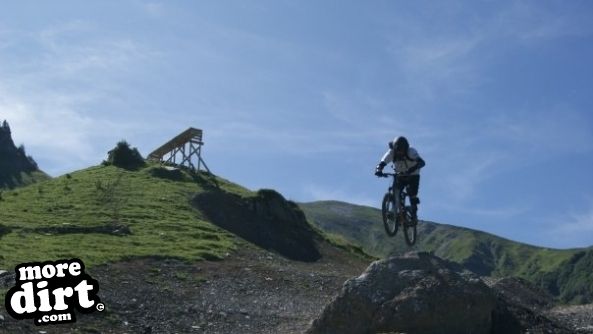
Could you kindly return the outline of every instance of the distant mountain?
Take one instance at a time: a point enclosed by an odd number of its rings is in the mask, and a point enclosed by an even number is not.
[[[407,246],[399,232],[393,239],[384,233],[380,210],[374,208],[333,201],[316,202],[299,204],[305,213],[309,221],[325,232],[338,235],[359,246],[368,254],[379,257],[402,254],[411,250],[432,252],[439,257],[454,261],[481,275],[498,277],[515,276],[522,277],[544,288],[564,302],[580,303],[593,301],[593,281],[590,277],[593,267],[593,248],[560,250],[533,246],[509,240],[487,233],[465,228],[425,221],[419,223],[417,244],[412,247]]]
[[[32,157],[26,155],[24,146],[22,145],[17,148],[13,141],[9,124],[5,119],[0,127],[0,189],[10,189],[29,184],[50,178],[49,176],[40,170]]]

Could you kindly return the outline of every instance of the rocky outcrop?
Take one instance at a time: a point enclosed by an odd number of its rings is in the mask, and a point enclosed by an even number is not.
[[[265,249],[275,251],[288,258],[294,260],[310,262],[318,260],[321,256],[317,248],[315,239],[319,236],[308,223],[304,214],[295,203],[286,200],[278,193],[272,190],[260,190],[253,196],[242,196],[216,188],[211,188],[206,191],[195,196],[192,203],[206,216],[209,221]]]
[[[0,189],[5,188],[13,188],[33,182],[39,177],[48,178],[45,174],[40,172],[36,163],[31,156],[27,156],[23,145],[16,147],[12,139],[10,125],[4,120],[0,126]],[[40,175],[32,176],[31,173],[38,171]]]
[[[23,145],[17,148],[12,140],[10,127],[6,121],[4,121],[0,127],[0,161],[3,171],[11,172],[17,170],[27,172],[37,170],[37,165],[31,157],[27,157]]]
[[[15,272],[13,272],[6,270],[0,269],[0,288],[3,289],[8,289],[14,286],[16,277]]]
[[[372,333],[399,332],[427,334],[438,333],[490,333],[492,326],[492,315],[496,305],[496,296],[477,276],[462,271],[460,266],[426,253],[409,253],[401,257],[394,257],[372,263],[361,276],[348,280],[335,300],[327,306],[320,317],[316,319],[307,333],[312,334],[345,333]]]
[[[335,333],[464,333],[516,334],[523,333],[573,333],[578,326],[580,332],[589,332],[582,330],[589,324],[586,319],[575,324],[565,321],[561,312],[551,311],[555,301],[545,291],[524,279],[511,277],[496,279],[478,276],[464,270],[462,266],[423,252],[413,252],[400,257],[393,257],[372,263],[361,276],[346,281],[340,293],[325,309],[308,330],[308,334]]]

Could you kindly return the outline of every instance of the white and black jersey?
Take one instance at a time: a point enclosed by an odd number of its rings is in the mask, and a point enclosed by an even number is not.
[[[413,170],[409,175],[420,175],[420,168],[424,167],[424,162],[418,153],[416,149],[410,147],[406,155],[400,159],[394,159],[395,155],[393,149],[389,149],[382,157],[381,162],[385,165],[391,162],[394,164],[394,168],[397,173],[403,173]]]

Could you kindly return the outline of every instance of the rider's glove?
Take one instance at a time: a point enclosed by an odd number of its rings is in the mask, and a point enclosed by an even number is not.
[[[383,176],[383,168],[384,168],[386,164],[384,162],[380,162],[376,167],[375,171],[375,175],[378,176]]]

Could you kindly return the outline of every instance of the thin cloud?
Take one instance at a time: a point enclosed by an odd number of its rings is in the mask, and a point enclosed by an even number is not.
[[[525,43],[539,42],[569,36],[583,36],[593,34],[593,27],[590,23],[590,8],[578,8],[589,5],[585,2],[580,3],[576,2],[553,3],[531,2],[519,2],[511,2],[507,8],[503,7],[493,18],[487,26],[489,33],[509,37]],[[570,15],[566,14],[570,11]]]
[[[472,198],[478,188],[479,190],[484,181],[492,177],[498,169],[496,166],[500,165],[506,159],[503,154],[489,152],[485,154],[477,154],[477,156],[470,157],[470,154],[452,154],[452,158],[445,162],[444,170],[448,171],[443,177],[443,184],[444,188],[449,190],[450,198],[460,202],[464,202]],[[459,163],[463,161],[466,163]]]
[[[49,72],[54,76],[64,77],[72,79],[82,73],[86,74],[106,71],[110,72],[125,71],[137,63],[159,55],[160,54],[129,39],[119,37],[107,39],[83,39],[87,35],[92,35],[96,33],[97,28],[83,21],[74,21],[49,27],[39,32],[37,36],[42,52],[43,58],[38,60],[38,66],[44,72]],[[72,43],[70,39],[82,39],[83,43]]]
[[[67,97],[57,95],[53,96],[45,95],[44,99],[39,100],[15,97],[0,87],[0,119],[6,119],[10,124],[14,140],[17,145],[24,142],[28,153],[36,159],[42,169],[52,175],[68,170],[74,167],[80,168],[99,163],[105,155],[104,147],[97,146],[97,142],[108,140],[113,141],[113,134],[118,133],[124,134],[126,130],[125,125],[91,116],[78,111],[78,105],[70,103]]]
[[[164,14],[165,8],[164,4],[162,3],[153,2],[150,2],[142,4],[142,8],[149,16],[154,17],[160,17]]]
[[[480,45],[481,37],[444,37],[440,38],[430,39],[425,41],[408,44],[393,52],[398,58],[398,60],[407,74],[406,78],[410,80],[419,80],[423,82],[434,81],[439,83],[448,80],[454,79],[458,81],[461,79],[469,79],[471,75],[475,70],[475,64],[473,64],[466,58]],[[465,86],[470,82],[464,81]]]
[[[203,122],[208,129],[208,137],[212,139],[216,146],[230,148],[235,147],[238,142],[254,151],[261,151],[274,154],[308,156],[325,153],[356,152],[361,149],[366,149],[369,145],[379,141],[383,142],[387,136],[391,136],[391,132],[378,133],[369,129],[353,132],[337,129],[333,129],[326,131],[295,127],[277,126],[264,125],[247,121],[243,122]]]
[[[530,151],[531,155],[544,153],[548,156],[552,151],[556,154],[575,153],[584,153],[593,150],[593,124],[582,113],[567,107],[558,106],[536,112],[537,117],[534,117],[534,112],[518,111],[511,113],[492,113],[497,115],[488,120],[488,125],[485,135],[506,146],[512,146]]]
[[[548,240],[551,240],[560,247],[588,247],[592,246],[591,241],[589,236],[593,234],[593,204],[591,204],[587,210],[576,212],[572,212],[561,215],[557,215],[553,218],[549,218],[547,219],[545,232],[543,233]]]
[[[15,141],[26,145],[28,153],[34,156],[42,169],[52,174],[60,173],[73,168],[79,168],[100,162],[105,155],[105,147],[99,144],[106,141],[112,144],[131,129],[141,126],[142,121],[128,119],[123,115],[116,121],[107,120],[114,109],[103,113],[94,112],[98,105],[117,105],[119,94],[112,94],[119,84],[114,77],[137,66],[155,55],[133,41],[122,39],[85,40],[81,43],[70,43],[69,38],[93,33],[94,26],[82,21],[71,22],[48,27],[36,33],[13,34],[12,39],[21,39],[30,45],[35,45],[40,51],[24,62],[19,59],[5,57],[5,66],[0,68],[3,79],[0,89],[0,118],[7,119],[11,125]],[[1,52],[6,54],[11,49],[5,49]]]
[[[578,233],[589,233],[589,232],[593,233],[593,208],[590,208],[587,212],[581,213],[574,213],[567,215],[571,218],[569,223],[561,227],[560,230],[567,232]]]
[[[75,20],[69,22],[48,26],[38,31],[29,32],[21,31],[14,31],[6,36],[5,47],[0,49],[0,56],[3,60],[0,70],[4,83],[15,89],[20,88],[24,90],[41,89],[47,90],[62,86],[56,83],[67,83],[70,87],[75,82],[82,88],[86,86],[93,86],[86,91],[106,91],[108,87],[116,85],[113,78],[124,73],[132,74],[134,70],[142,69],[141,65],[146,63],[153,59],[159,59],[162,54],[131,39],[122,36],[114,37],[96,37],[99,32],[99,28],[86,21]],[[25,58],[13,56],[11,52],[11,47],[31,49],[30,56]]]
[[[37,33],[33,35],[43,48],[49,51],[60,51],[64,46],[64,41],[66,38],[86,33],[90,33],[92,30],[92,25],[88,22],[81,20],[74,20],[67,22],[53,25],[46,27]]]
[[[393,59],[393,71],[398,75],[399,99],[409,107],[428,109],[435,106],[435,103],[442,103],[442,99],[478,93],[480,87],[491,79],[485,72],[492,60],[504,55],[509,49],[523,44],[544,43],[558,38],[570,36],[590,36],[593,32],[593,25],[590,24],[589,10],[579,10],[579,4],[558,6],[529,2],[513,2],[507,5],[503,4],[492,11],[480,12],[479,6],[466,9],[460,3],[443,6],[430,6],[430,9],[423,8],[422,15],[407,17],[402,15],[390,20],[385,31],[386,51]]]
[[[467,205],[461,206],[452,205],[451,202],[443,201],[438,202],[430,204],[433,206],[432,210],[436,209],[441,210],[445,210],[470,216],[481,218],[492,218],[504,220],[513,218],[529,212],[532,208],[529,204],[521,205],[493,207],[480,207]]]

